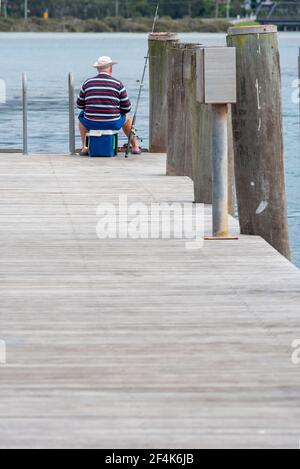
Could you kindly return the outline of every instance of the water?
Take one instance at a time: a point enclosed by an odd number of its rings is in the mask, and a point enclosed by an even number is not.
[[[0,148],[22,148],[21,97],[21,71],[27,71],[29,81],[29,149],[33,152],[68,152],[68,117],[67,76],[70,71],[75,72],[77,89],[82,81],[94,74],[91,66],[99,55],[109,55],[120,62],[114,72],[125,84],[134,103],[139,86],[137,82],[141,75],[147,48],[147,34],[46,34],[0,33],[0,79],[5,80],[7,88],[7,104],[0,104]],[[279,35],[281,55],[283,87],[283,100],[286,162],[290,232],[294,261],[300,268],[300,245],[299,241],[300,221],[300,146],[299,123],[299,105],[292,102],[293,82],[298,78],[298,54],[300,43],[300,33],[283,33]],[[148,82],[146,82],[139,114],[138,131],[143,138],[144,146],[148,145]],[[180,35],[188,42],[200,42],[204,44],[225,44],[225,34],[199,34],[193,33]],[[78,146],[81,142],[77,134]]]

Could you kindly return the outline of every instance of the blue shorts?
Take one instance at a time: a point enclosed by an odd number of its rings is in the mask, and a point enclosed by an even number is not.
[[[110,122],[92,121],[84,117],[84,113],[83,111],[79,114],[78,118],[79,120],[82,124],[87,130],[119,130],[122,128],[126,121],[126,115],[121,115],[121,117],[116,121]]]

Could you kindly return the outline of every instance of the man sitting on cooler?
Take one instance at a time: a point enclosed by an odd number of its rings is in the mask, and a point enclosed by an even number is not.
[[[80,155],[87,155],[88,151],[86,144],[86,135],[91,130],[119,130],[122,128],[128,138],[130,134],[132,125],[132,120],[128,114],[131,110],[131,103],[128,97],[126,89],[122,82],[112,76],[113,69],[113,65],[118,64],[109,57],[103,56],[98,59],[94,66],[98,71],[98,75],[85,81],[82,86],[77,102],[77,107],[82,110],[79,116],[79,128],[83,147]],[[132,154],[141,154],[141,150],[138,145],[136,137],[132,136]]]

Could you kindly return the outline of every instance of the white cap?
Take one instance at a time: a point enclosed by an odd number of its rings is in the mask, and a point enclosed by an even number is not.
[[[110,57],[106,56],[102,56],[101,58],[100,56],[93,66],[95,68],[100,68],[105,69],[118,63],[118,62],[113,61]]]

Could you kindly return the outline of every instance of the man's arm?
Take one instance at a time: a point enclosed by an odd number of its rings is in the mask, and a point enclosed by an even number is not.
[[[80,93],[77,100],[77,107],[80,109],[84,110],[85,108],[85,96],[84,85],[83,85],[80,91]]]
[[[125,87],[122,84],[122,87],[120,91],[120,110],[122,114],[126,114],[130,112],[131,110],[131,102],[129,98]]]

